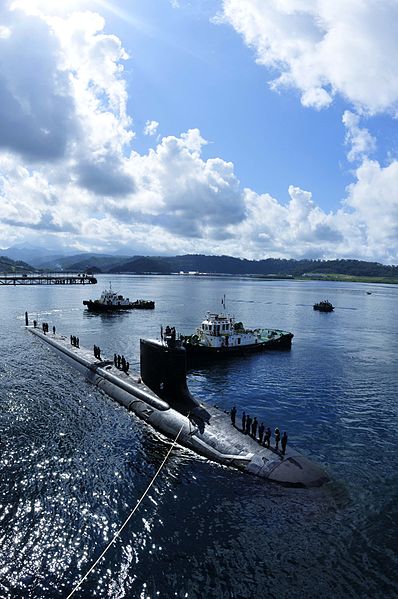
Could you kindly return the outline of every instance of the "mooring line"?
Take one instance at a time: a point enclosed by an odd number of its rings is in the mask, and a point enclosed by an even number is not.
[[[138,508],[150,489],[165,464],[179,437],[184,426],[183,422],[179,431],[157,471],[151,480],[143,494],[134,508],[122,525],[94,563],[73,589],[66,599],[70,599],[89,575],[94,569],[120,535],[123,530]]]

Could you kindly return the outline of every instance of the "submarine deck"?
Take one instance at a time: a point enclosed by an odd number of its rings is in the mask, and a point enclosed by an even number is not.
[[[199,406],[206,414],[207,418],[199,423],[194,419],[173,408],[173,401],[166,401],[153,392],[142,380],[140,374],[132,372],[126,373],[115,366],[113,361],[96,358],[91,350],[84,347],[76,347],[70,344],[70,338],[53,332],[44,333],[40,329],[29,326],[28,329],[59,352],[70,362],[74,362],[78,369],[87,375],[91,382],[167,436],[175,436],[181,427],[179,443],[208,458],[284,485],[309,487],[322,485],[328,478],[323,469],[295,450],[288,446],[285,455],[273,448],[267,448],[259,444],[258,440],[244,433],[238,428],[232,425],[229,415],[218,408],[202,402]]]

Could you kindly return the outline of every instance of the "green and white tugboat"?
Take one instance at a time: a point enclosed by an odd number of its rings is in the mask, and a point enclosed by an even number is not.
[[[263,328],[248,329],[243,326],[242,322],[236,322],[234,317],[228,314],[208,312],[201,324],[193,334],[188,336],[180,336],[181,345],[187,349],[187,357],[216,355],[221,356],[229,356],[275,349],[283,350],[290,349],[293,336],[291,332],[277,329]]]

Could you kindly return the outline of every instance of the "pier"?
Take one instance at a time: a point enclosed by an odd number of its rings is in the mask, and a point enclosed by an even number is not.
[[[93,276],[83,273],[35,273],[17,274],[9,273],[7,274],[0,275],[0,285],[76,285],[97,284],[97,279]]]

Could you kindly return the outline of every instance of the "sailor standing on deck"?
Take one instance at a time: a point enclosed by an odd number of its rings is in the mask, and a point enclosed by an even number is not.
[[[263,437],[265,428],[263,423],[262,421],[259,427],[259,441],[260,445],[261,445],[263,441]]]
[[[230,414],[232,425],[235,427],[236,414],[237,410],[235,405],[234,405],[231,410]]]
[[[280,432],[278,427],[276,427],[275,430],[275,448],[278,452],[279,443],[280,439]]]
[[[245,433],[246,427],[246,416],[245,412],[243,412],[242,417],[242,432]]]
[[[257,428],[258,424],[257,419],[255,416],[254,419],[252,423],[251,428],[252,437],[255,439],[257,438]]]
[[[282,452],[283,456],[285,453],[288,437],[286,431],[283,434],[281,441]]]

